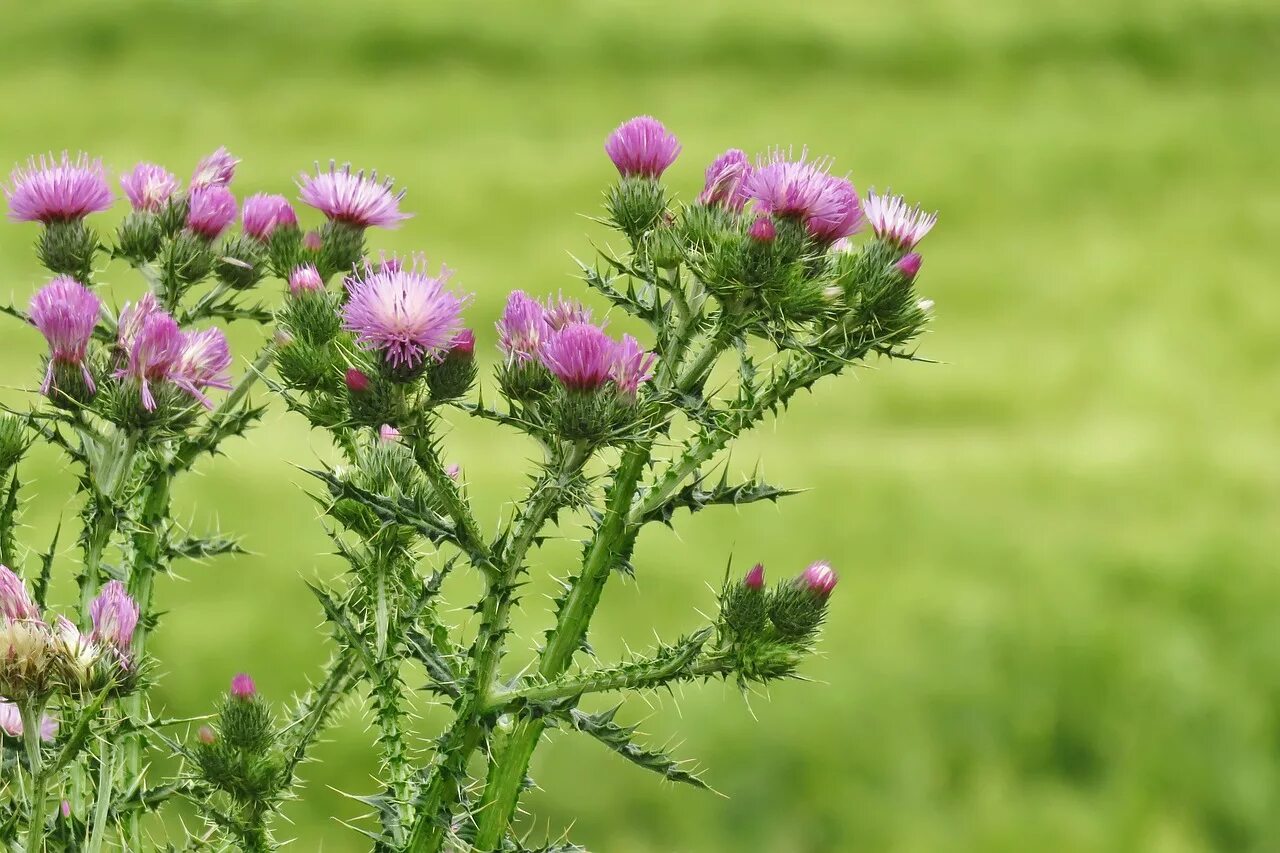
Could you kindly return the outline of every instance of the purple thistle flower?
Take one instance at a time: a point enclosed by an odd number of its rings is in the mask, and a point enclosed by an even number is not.
[[[901,258],[895,265],[899,273],[909,282],[914,280],[918,274],[922,264],[922,258],[920,254],[915,252],[910,252]]]
[[[496,325],[499,337],[499,348],[506,357],[508,364],[531,361],[537,358],[543,346],[555,330],[546,317],[547,312],[541,304],[519,289],[510,294],[501,317]]]
[[[13,738],[21,738],[24,732],[21,713],[17,704],[0,698],[0,730]],[[56,735],[58,727],[57,721],[47,714],[41,716],[40,727],[40,739],[47,743],[52,741]]]
[[[9,621],[34,621],[39,619],[39,611],[29,595],[21,579],[8,567],[0,565],[0,617]]]
[[[182,356],[185,342],[184,336],[177,323],[171,316],[157,308],[143,314],[141,300],[135,312],[139,316],[137,321],[130,317],[130,326],[136,325],[136,330],[132,331],[127,350],[128,357],[126,365],[116,370],[113,375],[117,378],[131,378],[139,382],[144,409],[154,411],[156,404],[149,383],[167,379],[174,365]],[[122,341],[125,326],[122,321]]]
[[[134,341],[141,330],[146,318],[161,311],[159,304],[153,292],[147,290],[136,303],[126,303],[120,312],[117,325],[117,343],[120,349],[127,353],[131,348]]]
[[[743,581],[743,585],[749,589],[758,590],[763,588],[765,584],[765,573],[763,563],[757,563],[747,574]]]
[[[247,673],[239,673],[232,678],[230,689],[230,695],[237,700],[246,701],[253,699],[256,694],[256,686],[253,679]]]
[[[120,183],[134,210],[142,212],[158,212],[169,200],[179,187],[179,180],[160,165],[140,161],[131,172],[121,177]]]
[[[637,176],[656,179],[674,162],[681,150],[681,146],[677,138],[667,130],[661,122],[650,116],[639,116],[621,124],[608,138],[604,149],[623,177]]]
[[[576,391],[591,391],[599,388],[609,379],[614,369],[617,344],[599,327],[589,323],[571,323],[550,336],[541,349],[540,356],[542,362],[559,380],[566,388]]]
[[[343,309],[343,328],[356,334],[358,342],[367,349],[379,350],[390,365],[414,368],[425,358],[437,358],[447,351],[454,335],[459,331],[463,298],[444,286],[452,272],[443,266],[439,277],[430,277],[421,269],[425,265],[421,258],[415,258],[411,268],[382,271],[366,265],[363,275],[347,280],[348,300]]]
[[[80,367],[88,389],[92,392],[96,390],[94,382],[85,362],[86,352],[96,324],[101,303],[98,297],[70,276],[59,276],[39,290],[31,299],[29,311],[32,322],[47,340],[50,350],[50,362],[40,391],[47,395],[52,387],[54,366],[55,362]]]
[[[214,186],[225,187],[232,181],[237,165],[242,161],[235,157],[224,146],[219,148],[199,162],[190,181],[190,187],[193,191],[197,189]]]
[[[837,584],[838,576],[829,563],[825,561],[817,561],[806,568],[799,579],[809,590],[817,596],[824,599],[828,597]]]
[[[242,207],[242,221],[244,231],[257,240],[266,242],[277,228],[298,228],[297,215],[289,201],[284,196],[276,194],[263,194],[259,193],[246,198]]]
[[[804,151],[798,160],[789,160],[783,152],[775,151],[767,160],[760,162],[746,180],[745,189],[748,196],[755,200],[757,211],[781,217],[800,219],[816,239],[831,242],[854,233],[861,223],[862,214],[857,194],[850,181],[829,175],[831,160],[806,161]]]
[[[937,213],[926,214],[918,207],[908,207],[902,197],[872,192],[867,195],[864,207],[867,219],[876,237],[900,249],[907,250],[914,248],[929,232],[937,222]]]
[[[698,198],[698,203],[704,205],[718,205],[730,210],[741,211],[748,199],[744,186],[753,169],[746,154],[741,149],[729,149],[717,158],[706,170],[704,189]]]
[[[474,355],[475,343],[475,339],[474,332],[468,328],[464,328],[455,334],[449,343],[448,350],[448,354],[469,358]]]
[[[748,229],[748,237],[756,242],[766,244],[772,243],[776,238],[776,226],[771,217],[766,215],[763,215],[756,218],[752,223]]]
[[[388,424],[383,424],[379,430],[379,439],[384,444],[388,444],[399,441],[401,437],[400,431]]]
[[[207,408],[213,408],[212,401],[202,392],[207,388],[231,390],[229,369],[232,359],[224,333],[215,327],[203,330],[183,332],[180,354],[169,369],[165,378],[191,395]]]
[[[87,154],[81,153],[73,160],[65,150],[57,160],[52,154],[29,158],[26,168],[16,167],[11,175],[11,186],[3,187],[12,220],[20,221],[38,221],[44,223],[81,219],[91,213],[104,211],[110,208],[113,198],[101,160],[90,160]]]
[[[392,193],[393,181],[389,178],[380,182],[375,171],[366,176],[363,170],[353,174],[350,164],[345,164],[340,172],[335,162],[331,161],[328,172],[321,171],[318,162],[316,175],[303,174],[299,182],[301,200],[306,204],[319,210],[329,219],[347,223],[360,228],[377,227],[394,228],[411,215],[400,212],[399,205],[405,191]]]
[[[194,188],[189,192],[189,210],[186,225],[192,232],[210,241],[217,239],[235,219],[238,211],[235,197],[225,186],[217,184]]]
[[[296,296],[304,292],[316,292],[324,290],[324,283],[315,265],[309,263],[298,266],[289,274],[288,287],[291,294]]]
[[[90,636],[90,641],[111,647],[125,659],[129,657],[133,638],[139,617],[139,607],[120,581],[112,580],[105,585],[89,606],[90,617],[94,626]]]
[[[560,293],[553,303],[549,298],[545,307],[544,316],[546,320],[554,330],[559,330],[571,323],[590,323],[592,318],[592,310],[576,300],[567,299]]]
[[[652,377],[652,368],[656,360],[656,354],[645,351],[634,337],[624,333],[620,342],[615,344],[610,373],[610,377],[621,394],[633,402],[636,398],[639,386]]]

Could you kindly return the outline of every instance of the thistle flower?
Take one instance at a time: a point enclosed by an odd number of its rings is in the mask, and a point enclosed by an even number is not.
[[[213,388],[224,390],[231,390],[229,370],[232,359],[224,333],[215,327],[203,330],[183,332],[181,351],[165,377],[175,385],[188,393],[208,409],[213,407],[212,401],[202,392],[206,389]]]
[[[217,239],[235,219],[237,214],[237,205],[234,195],[224,186],[219,183],[206,186],[194,187],[189,194],[189,210],[186,225],[192,232],[209,241]]]
[[[115,378],[131,378],[139,382],[143,406],[148,411],[154,411],[156,403],[150,387],[151,382],[167,379],[176,362],[182,357],[186,340],[176,321],[166,313],[157,309],[144,315],[139,308],[136,312],[140,318],[136,321],[130,316],[130,325],[136,324],[136,331],[129,340],[126,365],[114,371]],[[122,338],[125,333],[122,325]]]
[[[206,725],[200,727],[197,733],[197,737],[200,743],[209,746],[217,742],[217,737],[212,727]]]
[[[289,274],[288,287],[291,295],[296,296],[305,292],[318,292],[324,290],[324,283],[315,265],[309,263],[298,266]]]
[[[460,465],[456,463],[453,463],[448,466],[445,471],[446,475],[453,481],[458,481],[461,475],[462,469]]]
[[[169,200],[178,189],[180,183],[176,177],[161,166],[146,162],[139,162],[131,172],[121,177],[120,183],[133,209],[140,212],[158,212]]]
[[[918,274],[922,264],[922,258],[919,253],[911,252],[904,256],[895,264],[895,268],[908,282],[913,281]]]
[[[123,352],[127,353],[140,332],[147,318],[155,313],[163,313],[158,301],[153,292],[147,290],[136,303],[126,303],[120,312],[117,323],[117,345]]]
[[[39,620],[39,611],[29,595],[22,580],[8,567],[0,565],[0,618],[7,621]]]
[[[31,321],[45,337],[50,349],[50,360],[40,391],[48,396],[53,384],[55,363],[80,367],[87,387],[91,393],[97,389],[85,362],[87,349],[95,328],[101,303],[98,297],[70,276],[58,276],[33,296],[29,309]]]
[[[559,330],[571,323],[590,323],[592,318],[592,310],[576,300],[567,299],[560,293],[553,303],[549,298],[545,307],[544,316],[553,330]]]
[[[870,192],[864,205],[866,217],[876,237],[902,250],[911,250],[926,236],[936,223],[937,213],[926,214],[918,207],[908,207],[901,196]]]
[[[772,243],[776,238],[777,231],[776,226],[771,217],[764,215],[756,218],[748,228],[748,237],[757,243],[768,244]]]
[[[229,153],[224,146],[219,148],[199,162],[190,181],[191,190],[214,186],[225,187],[233,180],[236,166],[242,161]]]
[[[388,424],[383,424],[379,430],[379,439],[384,444],[388,444],[396,442],[402,437],[400,431]]]
[[[799,579],[810,592],[822,599],[827,598],[838,583],[838,576],[829,563],[825,561],[816,561],[805,569]]]
[[[411,268],[392,271],[375,271],[373,267],[366,265],[363,275],[347,281],[348,300],[343,309],[343,328],[356,334],[358,342],[367,349],[380,351],[391,366],[413,368],[427,358],[435,359],[443,354],[460,328],[463,298],[444,286],[452,272],[444,267],[438,277],[430,277],[421,268],[426,264],[417,257]]]
[[[8,203],[11,218],[16,221],[38,221],[45,224],[61,221],[79,220],[91,213],[104,211],[110,208],[113,199],[101,160],[90,160],[87,154],[81,153],[73,160],[65,150],[57,160],[52,154],[29,158],[26,168],[16,167],[11,174],[11,185],[2,188]]]
[[[782,218],[800,219],[815,239],[831,242],[854,233],[860,224],[862,215],[857,194],[850,181],[829,175],[831,160],[806,161],[803,151],[799,160],[790,160],[782,151],[776,151],[766,160],[762,160],[746,179],[745,193],[756,202],[756,210]]]
[[[663,124],[651,116],[639,116],[621,124],[609,137],[604,149],[623,177],[639,176],[656,180],[674,162],[681,150],[681,146],[677,138],[668,132]]]
[[[256,694],[256,686],[252,678],[247,673],[239,673],[232,678],[230,689],[230,695],[234,698],[241,701],[248,701],[254,698]]]
[[[362,393],[368,390],[370,385],[369,377],[363,372],[355,368],[347,368],[344,379],[348,390],[354,393]]]
[[[21,712],[17,704],[0,698],[0,730],[13,738],[22,738],[24,731]],[[57,721],[45,713],[41,718],[40,725],[40,739],[47,743],[52,741],[56,735],[58,726]]]
[[[704,188],[697,200],[702,205],[717,205],[733,211],[741,211],[748,199],[744,186],[753,169],[746,154],[741,149],[729,149],[713,161],[706,171]]]
[[[388,178],[380,182],[375,171],[366,176],[363,170],[353,173],[350,164],[345,164],[340,172],[335,162],[331,161],[328,172],[321,171],[318,162],[316,175],[302,174],[299,183],[301,200],[306,204],[319,210],[329,219],[350,224],[360,228],[376,227],[394,228],[410,215],[401,212],[398,206],[405,192],[392,193],[392,179]]]
[[[521,290],[516,290],[510,294],[501,316],[496,325],[499,337],[499,348],[506,357],[508,364],[528,362],[536,359],[545,343],[555,330],[547,318],[544,307]]]
[[[640,384],[652,378],[652,368],[656,360],[656,354],[645,351],[634,337],[624,334],[620,342],[615,344],[609,376],[621,394],[628,399],[635,401]]]
[[[12,698],[18,699],[45,694],[48,690],[54,661],[52,639],[48,626],[38,619],[0,619],[0,691]]]
[[[765,575],[763,563],[757,563],[747,574],[743,581],[743,585],[749,589],[758,590],[763,588],[765,584]]]
[[[268,240],[277,228],[298,228],[297,215],[289,201],[283,195],[258,193],[249,197],[243,202],[241,217],[245,233],[257,240],[264,242]]]
[[[90,616],[94,627],[91,636],[92,641],[112,648],[127,660],[130,656],[133,637],[139,619],[139,607],[120,581],[110,580],[89,605]]]
[[[541,349],[540,356],[542,362],[566,388],[576,391],[592,391],[603,385],[610,377],[614,369],[617,346],[599,327],[589,323],[571,323],[550,336]]]
[[[449,343],[448,350],[449,354],[456,354],[462,356],[474,356],[475,338],[474,332],[471,329],[465,328],[456,333]]]
[[[309,230],[304,234],[302,242],[303,247],[308,251],[315,253],[320,252],[323,247],[323,237],[317,230]]]

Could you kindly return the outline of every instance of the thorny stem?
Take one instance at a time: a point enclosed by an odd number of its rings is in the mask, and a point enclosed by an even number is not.
[[[697,677],[724,674],[732,669],[732,659],[724,656],[709,655],[705,659],[692,663],[678,660],[666,661],[655,667],[628,669],[622,668],[564,678],[549,682],[508,689],[491,696],[488,711],[501,711],[521,704],[554,703],[577,699],[585,694],[656,687],[678,677]]]

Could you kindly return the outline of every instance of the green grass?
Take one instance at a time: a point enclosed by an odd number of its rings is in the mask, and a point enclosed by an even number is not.
[[[536,757],[531,812],[597,851],[1176,851],[1273,849],[1280,832],[1280,450],[1280,407],[1279,264],[1280,12],[1263,0],[1108,2],[843,4],[558,2],[539,4],[186,3],[152,1],[6,9],[0,81],[0,163],[52,148],[86,148],[122,169],[144,157],[183,171],[220,143],[245,158],[236,189],[290,191],[292,174],[331,156],[395,174],[417,216],[382,244],[447,262],[476,297],[469,314],[491,354],[492,320],[508,290],[576,290],[571,259],[605,236],[587,220],[612,172],[599,147],[612,126],[638,111],[659,114],[686,143],[670,181],[687,198],[698,190],[702,165],[723,148],[794,144],[833,154],[860,187],[888,185],[942,211],[919,285],[939,306],[922,351],[941,365],[882,364],[822,387],[737,450],[731,465],[812,490],[772,508],[712,513],[641,539],[638,582],[611,586],[593,637],[605,657],[694,626],[729,555],[785,573],[823,555],[844,571],[813,684],[787,684],[747,702],[716,684],[629,709],[657,743],[674,740],[728,799],[667,787],[580,739],[560,735]],[[318,611],[300,579],[338,573],[297,469],[327,450],[297,419],[280,412],[179,492],[183,514],[243,533],[254,556],[180,568],[182,579],[161,583],[160,698],[174,714],[203,712],[236,669],[251,669],[272,698],[301,689],[326,656]],[[308,772],[307,797],[290,808],[302,850],[363,850],[358,835],[338,824],[362,811],[335,791],[368,793],[373,766],[364,707],[354,702]],[[458,420],[447,441],[491,524],[523,483],[532,449],[516,435]],[[75,500],[54,455],[43,451],[33,465],[32,537],[43,537]],[[0,275],[20,301],[41,281],[26,225],[0,227]],[[575,549],[563,541],[547,546],[519,624],[530,631],[546,623],[547,574],[564,570]],[[39,341],[13,325],[2,356],[6,384],[33,386]],[[420,726],[425,742],[443,718],[428,710]]]

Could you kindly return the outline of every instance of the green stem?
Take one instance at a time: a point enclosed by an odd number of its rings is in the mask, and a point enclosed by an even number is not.
[[[42,760],[40,737],[40,724],[42,708],[38,703],[27,701],[19,704],[23,727],[23,737],[32,785],[25,850],[29,853],[42,853],[44,846],[47,799],[46,789],[47,781]]]
[[[99,750],[99,771],[92,828],[90,837],[85,853],[100,853],[104,841],[114,779],[115,748],[109,740],[102,740]]]

